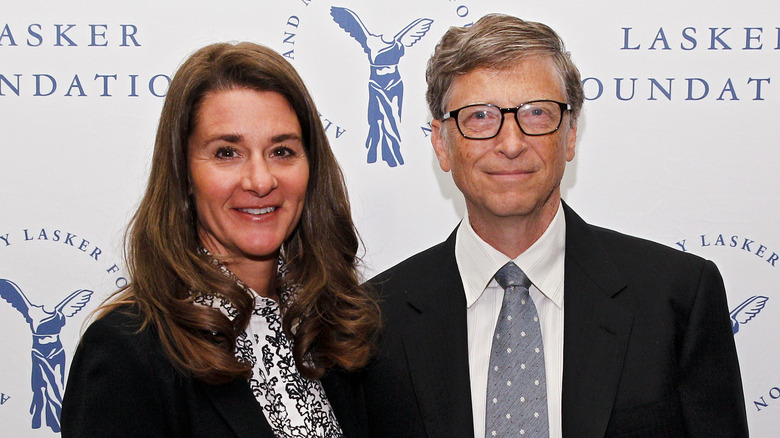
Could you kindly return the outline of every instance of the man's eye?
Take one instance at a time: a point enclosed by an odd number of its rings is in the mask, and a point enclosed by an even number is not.
[[[489,110],[476,110],[466,115],[465,121],[466,123],[473,122],[480,122],[480,123],[488,121],[492,121],[498,117]]]
[[[554,118],[554,108],[549,108],[545,106],[541,105],[535,105],[533,106],[529,105],[528,107],[522,108],[519,113],[522,117],[545,118]]]

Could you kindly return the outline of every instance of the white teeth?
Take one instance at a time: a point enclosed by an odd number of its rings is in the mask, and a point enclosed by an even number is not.
[[[267,207],[265,208],[249,208],[239,209],[239,211],[244,212],[249,214],[258,215],[266,214],[272,212],[277,208],[275,207]]]

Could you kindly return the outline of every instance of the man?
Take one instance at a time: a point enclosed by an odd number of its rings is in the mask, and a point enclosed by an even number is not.
[[[574,158],[578,116],[584,99],[580,76],[558,36],[548,26],[501,15],[488,15],[469,28],[450,28],[438,45],[427,67],[428,103],[433,116],[432,143],[441,168],[450,173],[465,198],[467,216],[446,241],[408,259],[371,280],[382,299],[385,324],[378,356],[361,377],[372,437],[618,437],[747,437],[745,405],[723,283],[714,263],[653,243],[588,225],[561,200],[560,185],[566,163]]]

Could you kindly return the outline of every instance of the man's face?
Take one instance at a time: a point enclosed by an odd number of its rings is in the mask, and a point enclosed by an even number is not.
[[[506,114],[502,129],[496,137],[486,140],[472,140],[464,138],[459,132],[454,119],[433,121],[432,142],[441,167],[445,171],[451,171],[455,183],[464,194],[471,224],[476,230],[514,223],[518,220],[540,221],[550,220],[557,210],[560,199],[560,183],[563,176],[566,162],[572,160],[575,152],[576,126],[569,127],[570,115],[568,111],[564,113],[560,128],[554,133],[542,136],[527,136],[521,131],[512,114]],[[552,60],[546,57],[531,57],[520,62],[513,67],[499,70],[479,68],[456,78],[451,85],[445,111],[448,112],[474,103],[488,103],[503,107],[514,107],[529,101],[544,99],[566,102],[561,80]],[[547,223],[536,223],[546,228]]]

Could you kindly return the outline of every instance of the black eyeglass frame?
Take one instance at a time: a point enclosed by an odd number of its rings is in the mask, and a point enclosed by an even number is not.
[[[452,111],[447,112],[442,116],[441,121],[445,121],[450,118],[454,119],[457,127],[459,131],[464,138],[475,140],[486,140],[494,138],[500,133],[505,119],[504,115],[508,113],[513,113],[515,121],[523,134],[530,136],[542,136],[551,134],[557,131],[561,126],[565,111],[573,110],[570,104],[548,99],[540,99],[526,102],[512,108],[503,108],[493,104],[483,103],[470,104]],[[461,110],[476,106],[486,106],[495,108],[499,110],[502,116],[499,126],[495,134],[489,137],[470,137],[463,133],[457,116]],[[526,132],[523,128],[517,116],[519,110],[522,106],[539,102],[549,102],[556,103],[559,107],[561,111],[561,115],[557,126],[552,131],[539,134],[531,134]]]

